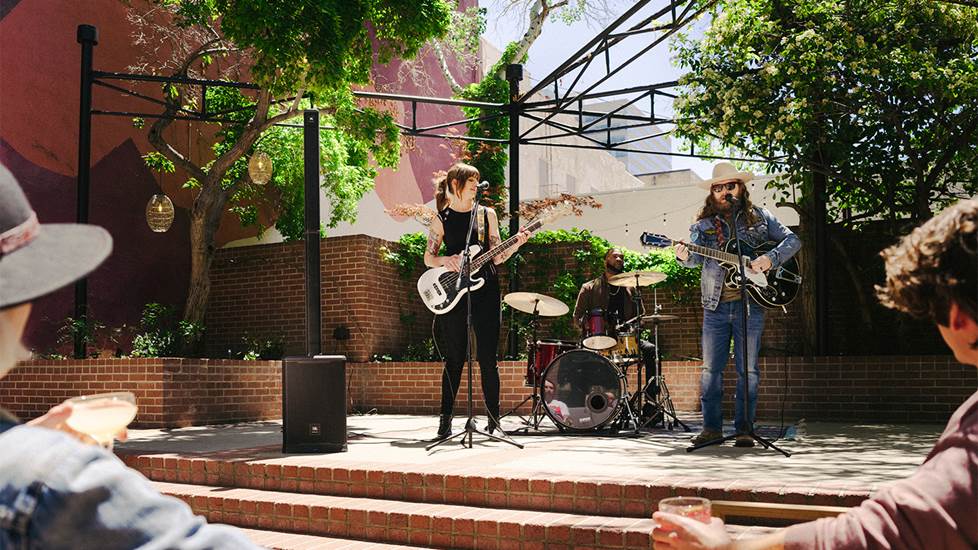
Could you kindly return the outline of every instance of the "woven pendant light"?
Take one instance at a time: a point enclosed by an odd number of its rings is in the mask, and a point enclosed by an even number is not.
[[[259,185],[263,185],[270,181],[272,174],[272,160],[266,152],[259,151],[252,155],[249,160],[248,167],[249,176],[254,183]]]
[[[164,194],[154,194],[147,204],[146,211],[146,217],[147,223],[151,230],[159,233],[166,232],[171,226],[174,219],[174,207],[172,202],[168,196]]]

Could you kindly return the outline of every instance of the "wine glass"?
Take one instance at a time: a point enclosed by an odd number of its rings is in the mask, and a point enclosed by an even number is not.
[[[709,524],[711,520],[711,503],[709,499],[698,497],[672,497],[660,500],[658,505],[659,511],[675,514],[697,520],[703,523]]]
[[[72,412],[67,421],[67,425],[74,430],[89,435],[100,445],[108,450],[112,450],[115,436],[124,429],[135,417],[137,412],[136,399],[134,394],[130,392],[113,392],[107,393],[76,397],[68,400],[72,405]]]

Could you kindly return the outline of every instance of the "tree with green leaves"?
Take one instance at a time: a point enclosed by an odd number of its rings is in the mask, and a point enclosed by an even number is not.
[[[863,320],[868,327],[873,302],[864,272],[877,264],[850,257],[839,234],[858,230],[864,222],[886,220],[892,236],[930,217],[935,209],[978,191],[978,7],[932,0],[719,0],[712,6],[710,25],[699,38],[681,37],[674,46],[678,64],[689,71],[679,80],[683,90],[675,103],[678,134],[701,148],[734,148],[751,155],[781,160],[767,169],[784,175],[771,183],[782,191],[783,205],[795,208],[801,216],[803,237],[810,249],[814,241],[809,229],[818,217],[814,182],[823,182],[827,223],[833,223],[829,244],[856,288]],[[807,315],[813,316],[812,282],[804,288]],[[813,281],[814,264],[809,254],[802,257],[807,280]]]
[[[369,84],[372,64],[415,55],[424,43],[447,32],[451,8],[445,0],[153,0],[146,11],[130,7],[130,20],[135,24],[134,43],[145,55],[133,69],[169,76],[253,82],[261,88],[256,91],[211,86],[205,90],[178,84],[164,86],[162,116],[148,126],[149,141],[158,152],[147,155],[147,163],[156,170],[171,171],[178,167],[190,176],[186,185],[197,192],[190,212],[191,272],[188,297],[182,317],[197,324],[203,319],[210,290],[209,272],[215,249],[215,232],[229,208],[247,222],[257,223],[257,206],[267,195],[248,178],[247,159],[256,150],[267,150],[278,160],[273,184],[279,189],[279,207],[301,204],[301,133],[274,126],[299,116],[303,109],[313,107],[321,112],[323,122],[337,131],[323,133],[324,187],[340,200],[333,219],[353,219],[356,200],[372,185],[375,165],[394,167],[399,159],[399,135],[392,113],[378,105],[362,105],[355,100],[350,86]],[[203,105],[208,113],[222,113],[223,122],[207,123],[215,139],[210,158],[195,161],[190,151],[177,149],[169,129],[175,117],[199,112]],[[285,235],[293,234],[297,216],[291,215],[281,227]]]

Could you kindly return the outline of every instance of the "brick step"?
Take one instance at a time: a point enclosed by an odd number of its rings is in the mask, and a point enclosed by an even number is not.
[[[196,513],[204,516],[210,521],[251,528],[427,547],[462,549],[529,549],[587,547],[596,549],[651,548],[652,519],[626,518],[440,504],[427,504],[382,499],[300,494],[263,490],[153,482],[159,491],[187,502]]]
[[[363,541],[358,541],[347,539],[252,529],[240,528],[243,533],[254,543],[272,550],[417,550],[418,547],[401,545],[394,545]]]
[[[794,487],[778,482],[768,484],[746,481],[711,481],[687,477],[663,476],[650,479],[582,479],[578,477],[555,477],[540,479],[518,474],[497,474],[488,476],[471,467],[446,473],[409,466],[405,468],[389,464],[350,466],[289,465],[278,459],[245,459],[235,456],[140,455],[121,453],[122,460],[151,480],[334,496],[361,497],[426,503],[492,507],[560,513],[649,518],[660,499],[673,496],[700,496],[715,500],[800,505],[855,507],[870,495],[868,490],[854,490],[806,485]]]

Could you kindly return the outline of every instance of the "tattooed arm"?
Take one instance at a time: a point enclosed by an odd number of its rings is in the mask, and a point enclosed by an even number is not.
[[[489,227],[489,241],[490,247],[498,246],[501,242],[499,230],[498,220],[495,209],[488,209]],[[509,259],[528,239],[530,235],[528,231],[522,231],[517,235],[519,236],[517,244],[508,250],[493,258],[493,262],[498,265],[503,263]]]
[[[428,238],[424,255],[424,262],[427,267],[445,267],[453,271],[458,271],[459,267],[459,256],[438,256],[444,236],[444,230],[440,219],[436,217],[432,219],[429,229]]]

